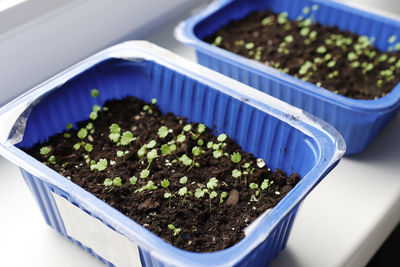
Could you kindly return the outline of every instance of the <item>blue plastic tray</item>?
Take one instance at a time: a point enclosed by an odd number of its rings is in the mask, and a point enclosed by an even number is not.
[[[268,66],[206,43],[202,39],[218,30],[222,26],[233,20],[241,19],[253,11],[258,10],[264,10],[268,8],[277,13],[288,12],[289,18],[295,19],[302,14],[303,8],[318,5],[318,9],[314,14],[315,20],[324,25],[337,26],[341,29],[376,38],[374,45],[379,49],[384,50],[388,49],[388,38],[395,34],[400,41],[400,22],[363,11],[335,2],[327,0],[254,0],[250,1],[242,0],[217,0],[211,4],[203,11],[178,25],[175,31],[176,38],[182,42],[195,48],[199,63],[260,90],[293,105],[303,109],[333,125],[342,135],[346,142],[346,155],[355,154],[364,150],[397,112],[400,107],[400,85],[398,85],[386,96],[376,100],[356,100],[336,94],[312,84],[288,75]]]
[[[19,97],[0,109],[0,153],[21,168],[22,174],[38,203],[48,224],[108,265],[121,264],[121,258],[129,266],[186,266],[265,266],[284,248],[295,216],[300,204],[306,196],[339,161],[345,150],[344,140],[331,126],[301,110],[197,64],[188,61],[150,43],[137,41],[125,43],[107,49],[77,64]],[[279,167],[288,173],[297,172],[303,177],[296,187],[272,210],[258,221],[244,239],[232,247],[221,251],[209,253],[194,253],[181,250],[167,243],[135,222],[21,150],[62,131],[67,123],[86,119],[94,104],[102,105],[106,100],[122,98],[129,95],[137,97],[146,101],[156,97],[162,112],[170,112],[187,117],[190,121],[201,122],[219,132],[225,132],[242,146],[244,150],[264,159],[272,170]],[[95,99],[90,96],[90,90],[97,87],[101,95]],[[135,247],[139,256],[134,258]],[[116,246],[111,243],[119,241]]]

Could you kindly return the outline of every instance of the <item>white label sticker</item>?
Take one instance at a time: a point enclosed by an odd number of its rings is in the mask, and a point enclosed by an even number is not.
[[[106,260],[119,267],[132,266],[142,266],[141,263],[137,244],[129,240],[121,234],[113,230],[109,227],[99,220],[91,216],[62,197],[54,193],[52,193],[56,203],[65,227],[67,235],[81,242],[85,246],[90,248],[97,254]]]

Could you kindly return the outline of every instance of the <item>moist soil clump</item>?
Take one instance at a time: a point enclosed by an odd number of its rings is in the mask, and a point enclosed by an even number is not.
[[[375,99],[385,96],[400,82],[400,52],[381,52],[373,47],[374,39],[369,39],[365,36],[359,36],[347,31],[342,31],[335,27],[324,26],[317,23],[312,23],[313,12],[318,12],[317,5],[313,11],[306,7],[297,21],[287,19],[287,13],[275,14],[269,10],[253,12],[241,20],[231,22],[203,40],[209,43],[232,52],[260,62],[298,78],[347,97],[358,99]],[[397,39],[393,36],[388,40],[389,50],[396,51],[400,49],[400,43],[395,43]]]
[[[50,137],[48,141],[33,146],[25,151],[28,153],[145,227],[171,244],[188,251],[207,252],[222,250],[235,244],[244,237],[243,229],[265,211],[275,206],[300,180],[299,175],[291,174],[288,178],[282,170],[271,171],[262,160],[242,151],[241,147],[224,134],[216,136],[211,130],[201,124],[187,123],[185,118],[177,117],[170,113],[162,115],[155,103],[147,104],[137,98],[129,97],[122,100],[114,100],[106,102],[103,109],[95,108],[97,114],[89,120],[77,123],[72,129],[70,124],[65,131]]]

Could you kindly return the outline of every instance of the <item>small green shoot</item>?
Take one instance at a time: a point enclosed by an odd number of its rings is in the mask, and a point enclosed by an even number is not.
[[[100,172],[105,170],[107,167],[108,163],[107,159],[98,159],[100,160],[96,163],[90,165],[90,170],[96,170]]]
[[[92,89],[91,91],[91,95],[93,98],[97,98],[99,95],[99,91],[96,89]]]
[[[161,138],[163,138],[167,137],[169,130],[166,126],[161,126],[158,131],[158,136]]]
[[[129,180],[130,184],[132,185],[136,185],[138,180],[139,179],[135,176],[132,176]]]
[[[45,146],[40,149],[40,154],[42,155],[46,155],[51,152],[51,148],[47,146]]]
[[[104,186],[108,187],[112,186],[111,187],[108,192],[112,191],[112,190],[115,186],[120,187],[122,186],[122,179],[119,177],[115,177],[114,179],[106,178],[104,182],[103,183]]]
[[[171,192],[169,188],[170,183],[168,179],[164,179],[162,180],[160,185],[165,189],[166,189],[167,192],[164,193],[164,198],[170,199],[169,200],[169,209],[171,205],[171,198],[174,197],[175,197]]]

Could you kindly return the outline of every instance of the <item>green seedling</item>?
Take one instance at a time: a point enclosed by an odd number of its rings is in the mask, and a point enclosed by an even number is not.
[[[191,158],[190,158],[185,154],[183,154],[179,159],[179,160],[184,166],[188,166],[187,167],[192,165],[193,161]]]
[[[171,198],[176,196],[172,194],[169,188],[170,183],[168,179],[163,179],[165,180],[162,180],[160,185],[167,191],[164,194],[164,198],[170,199],[169,200],[169,209],[171,205]]]
[[[121,129],[118,124],[113,123],[109,128],[110,131],[109,138],[111,140],[115,143],[119,142]]]
[[[96,163],[97,162],[92,162],[90,163],[94,163],[90,165],[90,170],[93,171],[93,170],[98,171],[100,172],[105,170],[107,167],[108,163],[107,159],[98,159],[100,160]]]
[[[164,138],[167,137],[168,133],[169,133],[169,129],[165,126],[161,126],[158,131],[158,135],[160,138]]]
[[[117,157],[122,158],[123,158],[123,161],[125,161],[126,155],[130,153],[129,152],[127,149],[126,151],[118,150],[116,153]]]
[[[273,16],[267,16],[269,17],[265,17],[261,22],[262,25],[265,26],[269,26],[273,25],[273,20],[274,20]]]
[[[139,192],[139,193],[144,191],[145,190],[151,191],[154,190],[158,189],[158,188],[153,181],[148,181],[148,183],[144,186],[136,190],[135,192]]]
[[[196,146],[192,148],[192,154],[193,156],[192,163],[189,168],[188,171],[194,166],[198,167],[201,165],[197,162],[196,161],[196,157],[201,156],[199,155],[203,152],[202,151],[198,146]]]
[[[136,185],[138,180],[139,179],[135,176],[132,176],[129,180],[130,184],[132,185]]]
[[[146,178],[148,177],[150,173],[149,169],[153,160],[158,157],[158,153],[156,149],[151,149],[147,154],[147,158],[148,164],[145,170],[142,170],[140,174],[140,178]]]
[[[225,192],[221,192],[219,200],[219,206],[223,203],[225,198],[227,198],[228,193],[224,191]]]
[[[188,192],[188,189],[186,185],[187,184],[187,180],[188,180],[187,176],[183,176],[185,177],[181,177],[179,181],[180,183],[180,184],[184,185],[183,187],[179,189],[178,194],[178,195],[183,197],[182,204],[183,205]]]
[[[89,118],[92,120],[96,120],[98,116],[98,112],[101,111],[101,107],[97,105],[94,105],[92,108],[92,112],[90,113]]]
[[[92,89],[91,91],[91,95],[93,98],[97,98],[99,95],[99,91],[96,89]]]
[[[46,155],[51,152],[51,147],[47,146],[45,146],[40,149],[40,154],[42,155]]]
[[[180,236],[181,228],[178,228],[173,225],[174,224],[169,224],[168,227],[173,233],[173,236],[177,236],[177,235],[184,241],[181,235]]]
[[[122,179],[119,177],[115,177],[114,179],[106,178],[104,182],[103,181],[103,185],[107,187],[111,187],[108,192],[112,191],[115,186],[120,187],[122,186]]]
[[[222,41],[222,37],[221,36],[217,36],[214,40],[215,41],[211,44],[214,46],[219,46],[220,45]]]
[[[88,133],[87,129],[86,128],[82,128],[78,131],[77,135],[79,139],[83,139],[86,138],[86,137]]]

